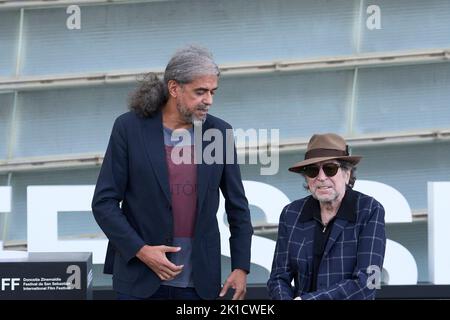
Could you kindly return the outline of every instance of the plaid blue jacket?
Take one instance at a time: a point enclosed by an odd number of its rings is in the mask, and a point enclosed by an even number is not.
[[[270,277],[267,284],[271,299],[290,300],[299,295],[303,300],[336,299],[375,299],[375,292],[373,279],[374,267],[382,268],[386,243],[384,216],[384,207],[373,198],[348,188],[337,214],[319,267],[317,281],[317,291],[307,292],[311,283],[313,260],[314,231],[317,223],[313,218],[314,210],[320,210],[319,203],[311,196],[292,202],[283,209],[280,217],[277,242]],[[294,288],[291,284],[294,279]]]

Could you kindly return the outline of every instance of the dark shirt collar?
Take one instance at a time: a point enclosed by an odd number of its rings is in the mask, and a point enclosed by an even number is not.
[[[347,186],[345,194],[337,213],[335,217],[347,220],[351,222],[355,222],[357,217],[357,193]],[[299,221],[304,222],[311,220],[315,217],[320,220],[321,218],[319,201],[315,199],[310,195],[307,199],[300,216]]]

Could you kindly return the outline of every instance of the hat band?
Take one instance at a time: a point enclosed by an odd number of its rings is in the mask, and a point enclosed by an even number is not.
[[[318,149],[312,149],[305,153],[305,160],[313,158],[326,157],[343,156],[347,156],[349,155],[347,151],[340,150],[334,149],[328,149],[320,148]]]

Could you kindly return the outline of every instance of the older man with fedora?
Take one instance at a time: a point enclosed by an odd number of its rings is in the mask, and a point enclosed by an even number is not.
[[[311,195],[288,204],[281,212],[277,241],[270,278],[267,283],[270,297],[274,299],[288,300],[351,299],[374,299],[377,286],[380,282],[386,242],[383,206],[373,198],[351,189],[356,179],[354,173],[361,156],[350,156],[345,140],[336,133],[314,134],[308,144],[304,159],[288,169],[305,177],[305,187]]]

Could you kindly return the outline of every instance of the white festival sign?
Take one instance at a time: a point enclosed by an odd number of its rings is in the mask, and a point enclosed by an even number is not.
[[[107,239],[92,240],[58,240],[57,212],[70,211],[91,211],[91,203],[94,186],[87,186],[27,186],[27,235],[29,252],[93,252],[93,263],[98,264],[103,263],[106,252]],[[450,241],[448,229],[450,225],[450,203],[447,198],[450,193],[450,182],[428,182],[428,229],[430,282],[437,284],[450,284],[450,251],[443,246]],[[385,184],[372,181],[358,180],[354,189],[374,197],[383,204],[386,212],[386,223],[412,223],[412,216],[410,206],[402,194],[397,190]],[[416,261],[408,249],[396,242],[388,239],[384,264],[383,277],[385,283],[398,285],[417,284],[418,275]],[[274,224],[278,223],[280,213],[283,207],[290,202],[289,198],[280,190],[268,184],[254,181],[244,181],[244,186],[249,203],[259,208],[264,212],[267,223]],[[275,245],[275,241],[254,234],[252,241],[252,262],[270,271]],[[229,257],[229,231],[222,218],[225,213],[223,196],[221,197],[218,213],[218,218],[221,235],[222,254]],[[11,187],[0,187],[0,212],[11,212]],[[6,251],[2,252],[0,246],[0,258]]]

